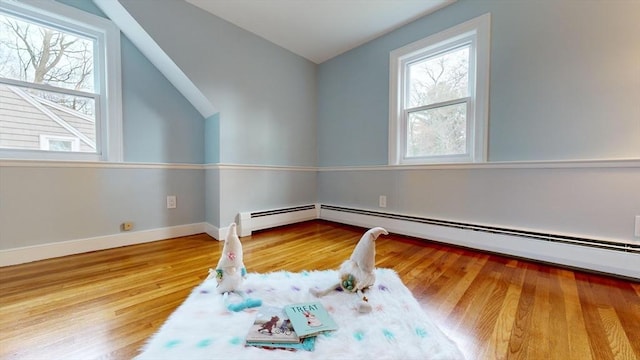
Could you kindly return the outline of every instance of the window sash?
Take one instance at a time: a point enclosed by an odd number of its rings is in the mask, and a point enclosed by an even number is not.
[[[402,98],[403,109],[410,103],[411,89],[411,81],[409,78],[409,68],[418,63],[438,58],[457,51],[465,47],[469,47],[469,58],[467,78],[467,96],[472,96],[475,82],[475,69],[473,65],[475,61],[475,37],[471,35],[466,35],[459,39],[442,44],[436,44],[437,46],[430,49],[426,49],[410,56],[402,57],[401,66],[403,89]]]
[[[402,109],[400,123],[400,163],[404,164],[423,163],[464,162],[473,162],[474,126],[474,121],[472,105],[475,83],[475,68],[473,64],[475,60],[475,36],[466,34],[461,37],[443,44],[439,43],[431,47],[402,58],[399,78],[402,79],[401,105]],[[410,82],[408,78],[408,68],[418,62],[438,57],[457,50],[465,46],[469,46],[468,85],[468,96],[410,108],[406,107],[410,100]],[[458,154],[442,155],[409,156],[408,124],[409,114],[444,107],[466,103],[466,152]]]
[[[401,162],[405,164],[422,164],[426,162],[440,163],[451,162],[468,162],[472,161],[473,141],[475,134],[473,124],[469,120],[470,113],[472,109],[472,101],[471,97],[465,97],[463,98],[412,108],[403,111],[401,122],[402,123],[401,146]],[[417,156],[408,156],[408,136],[409,120],[410,114],[430,110],[446,107],[460,104],[466,104],[466,115],[465,152],[457,154]]]
[[[100,98],[100,94],[96,93],[86,92],[77,90],[58,87],[47,84],[41,84],[25,81],[17,80],[1,77],[0,78],[0,83],[8,85],[40,90],[48,92],[56,93],[80,97],[89,98],[96,100]]]
[[[55,18],[50,15],[35,12],[24,4],[9,6],[2,4],[3,0],[0,0],[0,5],[4,5],[0,9],[0,13],[26,23],[35,25],[41,28],[47,28],[67,34],[89,41],[93,43],[92,61],[92,65],[94,69],[92,76],[92,85],[95,90],[94,93],[99,93],[100,76],[103,75],[98,71],[101,67],[100,60],[100,49],[103,45],[102,38],[99,33],[95,33],[94,31],[79,24],[70,24],[67,19],[57,17]],[[0,79],[21,81],[23,80],[4,78],[0,77]],[[48,84],[52,88],[64,88]],[[33,82],[26,81],[28,84]]]
[[[74,148],[71,152],[65,153],[68,156],[76,156],[78,153],[84,159],[102,155],[102,132],[104,131],[100,117],[100,101],[101,97],[97,94],[90,93],[71,89],[60,88],[44,84],[40,84],[3,78],[0,78],[0,83],[27,89],[36,89],[52,93],[68,95],[90,99],[94,100],[94,115],[95,141],[93,141],[77,131],[67,127],[63,126],[72,133],[76,133],[78,137],[83,139],[91,146],[95,146],[95,151],[80,151],[79,147]],[[21,152],[29,153],[33,154],[49,152],[48,147],[47,149],[40,147],[40,149],[32,149],[4,148],[0,149],[0,154],[15,156]]]
[[[52,86],[43,88],[27,82],[26,84],[16,83],[11,79],[1,79],[0,81],[14,85],[62,94],[94,99],[96,127],[96,137],[97,151],[88,153],[76,152],[61,154],[38,150],[0,149],[0,158],[55,160],[110,161],[118,162],[123,160],[122,110],[121,95],[120,30],[109,20],[58,2],[53,0],[41,0],[36,3],[7,0],[0,0],[0,11],[30,21],[77,35],[94,41],[94,86],[95,94]]]
[[[468,95],[467,97],[459,98],[451,100],[440,102],[430,104],[417,107],[409,108],[404,111],[405,115],[407,113],[423,111],[432,109],[465,103],[470,103],[472,99]]]

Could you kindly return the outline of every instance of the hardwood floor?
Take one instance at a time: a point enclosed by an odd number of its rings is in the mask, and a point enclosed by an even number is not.
[[[376,242],[377,266],[395,269],[429,315],[460,347],[468,359],[640,359],[640,283],[580,272],[394,235],[380,237]],[[0,359],[128,359],[134,357],[147,338],[152,335],[195,286],[207,277],[209,268],[216,265],[223,245],[204,234],[0,268]],[[278,270],[335,269],[348,257],[365,229],[321,221],[314,221],[255,233],[242,239],[247,270],[251,272],[266,272]]]

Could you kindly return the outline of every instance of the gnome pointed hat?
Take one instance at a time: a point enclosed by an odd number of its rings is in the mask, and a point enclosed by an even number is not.
[[[375,245],[374,241],[382,234],[388,235],[388,233],[383,227],[376,227],[367,231],[361,238],[357,244],[351,256],[350,260],[354,261],[362,271],[369,273],[373,272],[375,265]]]
[[[243,267],[243,254],[242,245],[236,231],[236,224],[231,222],[229,228],[220,259],[218,263],[217,268],[235,267]]]

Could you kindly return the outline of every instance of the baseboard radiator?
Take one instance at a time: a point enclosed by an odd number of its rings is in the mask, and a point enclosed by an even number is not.
[[[450,221],[329,205],[320,205],[320,218],[326,220],[364,227],[383,226],[390,232],[462,246],[557,264],[636,279],[640,279],[640,243],[626,243],[516,229]]]
[[[300,206],[248,212],[240,212],[239,217],[239,236],[248,236],[254,231],[316,219],[320,219],[368,228],[378,226],[386,228],[389,232],[491,252],[598,272],[626,278],[640,279],[640,243],[626,243],[573,236],[502,227],[451,221],[330,205],[310,204]]]
[[[239,213],[239,236],[249,236],[253,231],[291,224],[304,221],[316,219],[319,217],[319,212],[320,208],[319,204],[309,204],[306,205],[274,209],[249,212],[243,212]]]

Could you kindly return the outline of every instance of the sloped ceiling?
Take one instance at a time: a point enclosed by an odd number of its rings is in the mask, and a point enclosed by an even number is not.
[[[186,0],[186,1],[307,59],[318,64],[413,21],[455,1],[456,0],[214,0]]]
[[[316,63],[320,63],[369,41],[454,2],[456,0],[214,0],[184,0],[198,7]],[[213,104],[160,47],[118,0],[92,0],[96,5],[107,15],[136,46],[192,104],[205,119],[219,112]]]

